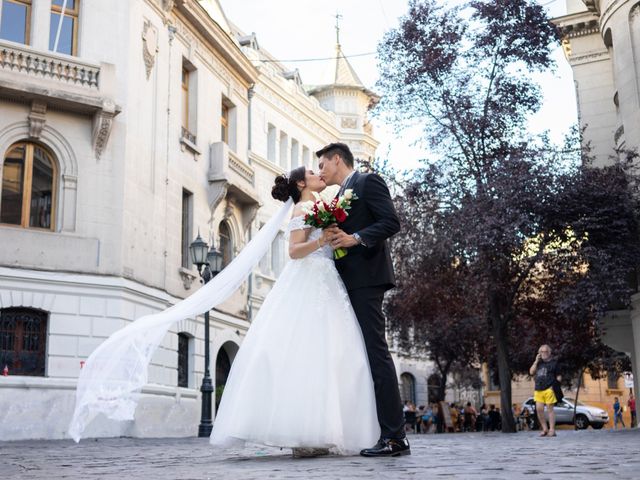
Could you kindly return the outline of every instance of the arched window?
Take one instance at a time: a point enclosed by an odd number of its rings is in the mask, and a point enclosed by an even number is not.
[[[0,200],[0,223],[20,226],[26,228],[37,228],[53,230],[55,225],[54,219],[55,215],[57,172],[56,163],[51,153],[43,147],[37,144],[29,142],[21,142],[10,147],[5,156],[2,171],[2,188]]]
[[[48,313],[43,311],[27,308],[8,308],[0,310],[0,371],[6,366],[10,375],[44,376],[45,372],[46,340]]]
[[[219,227],[219,238],[220,252],[222,253],[223,261],[222,268],[226,267],[230,263],[233,258],[233,245],[231,231],[227,222],[223,221]]]
[[[406,372],[401,374],[400,378],[401,380],[401,398],[403,402],[410,401],[415,404],[416,402],[416,392],[415,377],[411,374]]]

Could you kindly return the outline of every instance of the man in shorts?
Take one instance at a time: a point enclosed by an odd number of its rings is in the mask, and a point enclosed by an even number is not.
[[[531,367],[529,372],[531,376],[535,376],[535,383],[534,400],[536,403],[536,409],[538,417],[542,430],[539,436],[556,436],[555,429],[555,417],[554,406],[557,402],[553,389],[554,382],[557,380],[557,360],[551,358],[551,348],[547,345],[542,345],[539,350],[535,360]],[[549,427],[544,415],[545,405],[547,406],[549,421]]]

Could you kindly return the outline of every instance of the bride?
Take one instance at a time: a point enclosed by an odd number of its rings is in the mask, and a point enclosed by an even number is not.
[[[340,454],[355,453],[375,442],[380,436],[373,385],[362,334],[344,286],[334,264],[332,251],[324,231],[304,225],[302,203],[314,199],[313,192],[321,192],[326,186],[323,180],[311,170],[299,166],[287,176],[277,176],[271,196],[286,203],[291,198],[295,205],[288,227],[290,260],[285,267],[249,329],[233,363],[216,417],[210,440],[213,445],[230,446],[252,443],[293,448],[296,456],[326,453],[327,449]]]

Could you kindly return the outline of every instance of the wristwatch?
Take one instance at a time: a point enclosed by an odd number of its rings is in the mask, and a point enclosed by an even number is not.
[[[357,233],[353,233],[355,234],[352,234],[353,238],[361,245],[365,247],[367,247],[366,243],[362,240],[361,236]]]

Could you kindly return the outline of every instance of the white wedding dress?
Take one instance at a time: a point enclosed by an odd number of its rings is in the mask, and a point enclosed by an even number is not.
[[[362,334],[343,283],[335,267],[330,246],[326,246],[301,259],[293,259],[288,262],[251,325],[233,363],[216,416],[211,436],[211,444],[226,447],[254,443],[273,446],[331,448],[335,453],[350,454],[375,444],[380,434],[377,418],[373,383]],[[287,231],[306,228],[301,217],[293,217]],[[322,230],[314,229],[308,238],[314,240],[320,237]]]

